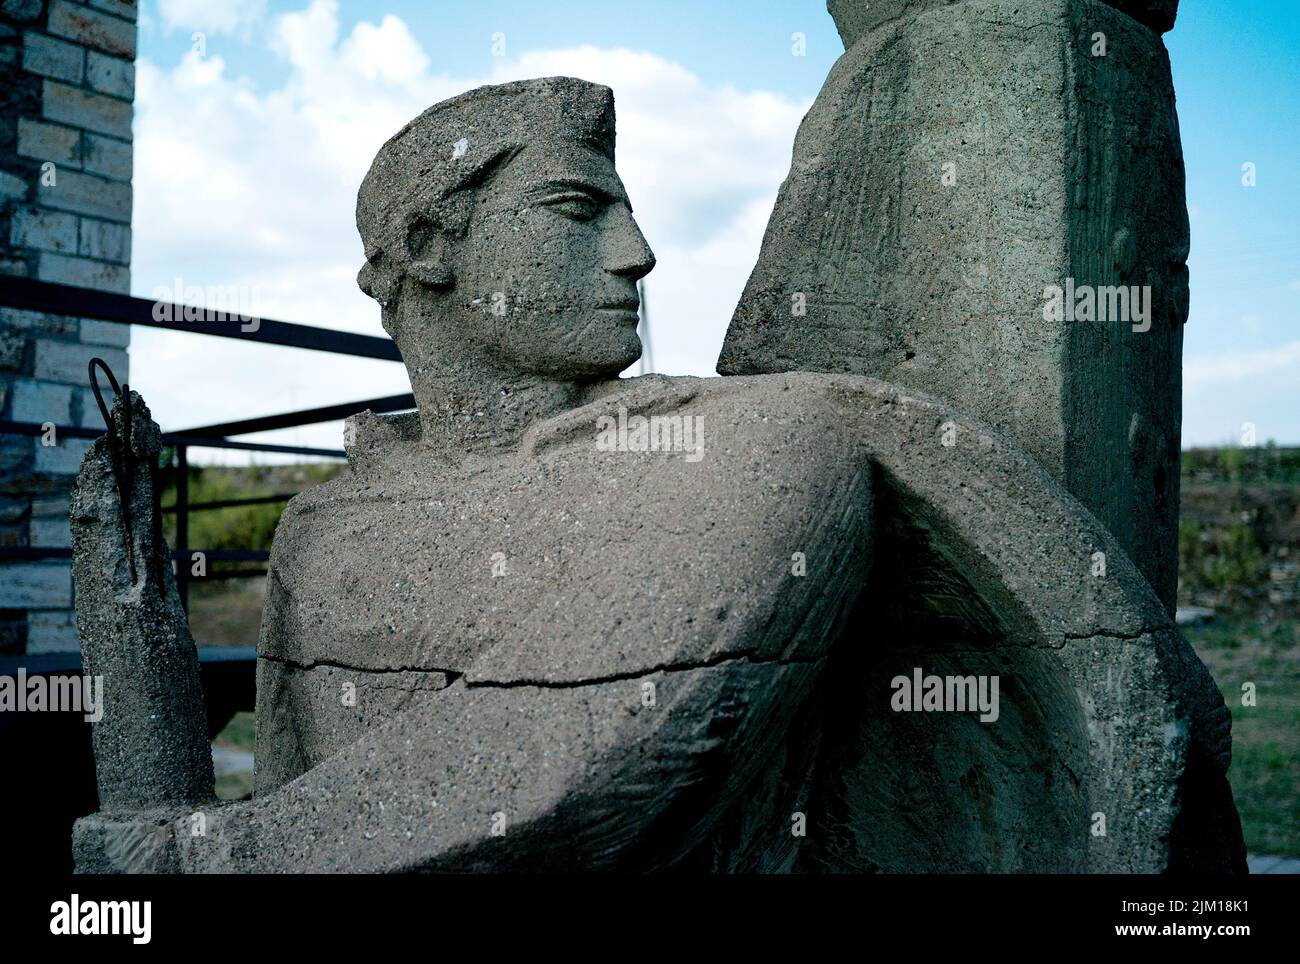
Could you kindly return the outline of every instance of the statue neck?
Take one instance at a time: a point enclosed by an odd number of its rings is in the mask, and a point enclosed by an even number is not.
[[[485,370],[477,365],[472,374],[453,370],[420,373],[415,391],[425,445],[452,458],[469,453],[511,449],[518,446],[530,425],[567,409],[581,405],[588,390],[588,385],[567,381],[544,380],[536,376]],[[413,388],[418,375],[412,373]]]
[[[507,450],[517,447],[530,425],[588,401],[592,390],[608,381],[536,375],[503,366],[489,351],[466,336],[474,327],[475,317],[457,318],[454,300],[411,299],[399,311],[400,343],[420,415],[424,445],[454,461],[468,453]]]

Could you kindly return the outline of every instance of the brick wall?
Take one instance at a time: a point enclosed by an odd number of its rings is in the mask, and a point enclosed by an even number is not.
[[[124,293],[129,293],[132,195],[132,112],[137,4],[130,0],[0,0],[0,273]],[[96,354],[106,359],[121,381],[128,379],[128,328],[90,320],[0,308],[0,417],[21,421],[103,427],[86,380],[87,361]],[[61,438],[50,447],[39,439],[0,437],[0,546],[68,547],[68,494],[88,442]],[[56,652],[77,650],[70,565],[62,561],[0,563],[0,654]]]

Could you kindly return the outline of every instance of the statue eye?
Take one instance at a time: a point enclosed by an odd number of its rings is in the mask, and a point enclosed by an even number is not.
[[[577,192],[566,192],[546,197],[541,203],[546,206],[553,208],[562,215],[576,221],[591,221],[599,211],[599,203],[588,194]]]

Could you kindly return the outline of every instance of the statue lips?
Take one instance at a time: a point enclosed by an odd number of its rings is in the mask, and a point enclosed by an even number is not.
[[[640,299],[636,294],[631,297],[609,302],[598,306],[598,310],[616,313],[622,316],[624,320],[636,325],[640,320],[639,311]]]

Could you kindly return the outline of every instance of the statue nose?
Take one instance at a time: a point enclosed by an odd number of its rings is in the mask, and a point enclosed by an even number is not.
[[[636,281],[648,274],[656,264],[656,259],[629,209],[624,205],[619,205],[614,213],[615,222],[611,229],[610,247],[606,267],[611,273]]]

